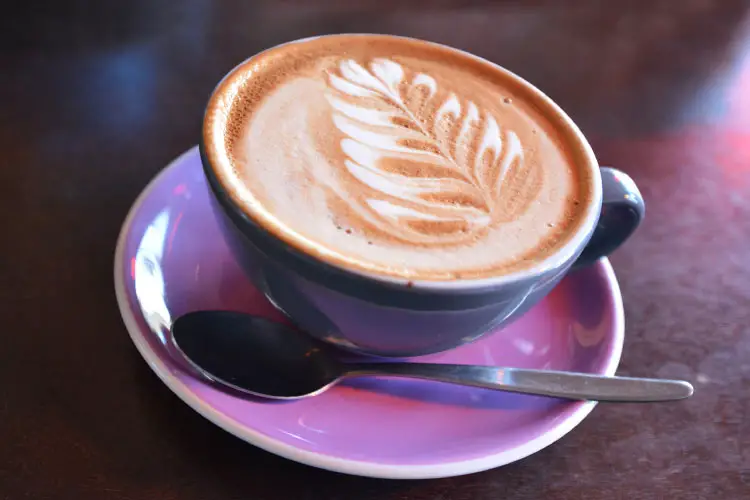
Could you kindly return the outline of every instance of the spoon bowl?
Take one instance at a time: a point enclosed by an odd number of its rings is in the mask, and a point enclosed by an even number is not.
[[[294,328],[256,316],[227,311],[199,311],[176,318],[172,326],[172,337],[178,349],[189,363],[204,376],[216,382],[253,395],[281,399],[294,399],[314,395],[322,392],[339,380],[345,373],[344,367],[327,346],[308,337]]]

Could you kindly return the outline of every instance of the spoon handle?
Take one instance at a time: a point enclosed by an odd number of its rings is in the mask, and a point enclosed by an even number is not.
[[[687,381],[609,376],[581,373],[482,366],[411,363],[359,363],[347,366],[347,376],[381,375],[434,380],[451,383],[521,393],[577,400],[590,400],[606,402],[652,402],[685,399],[693,394],[693,386]]]

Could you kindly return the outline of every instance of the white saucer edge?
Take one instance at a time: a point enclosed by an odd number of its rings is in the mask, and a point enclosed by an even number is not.
[[[525,458],[547,447],[560,439],[583,421],[596,406],[595,402],[585,402],[564,423],[533,440],[506,451],[484,457],[452,463],[420,465],[390,465],[343,459],[299,449],[237,424],[234,420],[201,401],[180,381],[151,349],[141,335],[136,317],[130,309],[121,264],[131,223],[144,200],[159,181],[164,173],[190,155],[197,151],[198,147],[194,146],[174,159],[149,182],[133,203],[121,227],[114,257],[114,286],[119,309],[127,330],[138,351],[150,367],[166,386],[191,408],[216,425],[239,438],[266,451],[297,462],[331,471],[361,476],[385,479],[430,479],[451,477],[475,473],[499,467]],[[622,300],[616,300],[614,310],[614,353],[605,371],[606,375],[614,375],[621,357],[624,339],[624,311]],[[612,287],[615,297],[621,297],[619,285],[610,262],[604,257],[603,262],[607,280]]]

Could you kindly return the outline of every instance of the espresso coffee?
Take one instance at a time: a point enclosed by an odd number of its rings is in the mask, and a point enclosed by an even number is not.
[[[536,265],[568,242],[590,210],[594,183],[590,159],[581,148],[574,126],[545,96],[509,72],[477,57],[451,48],[412,39],[373,35],[338,35],[298,41],[270,49],[241,64],[220,84],[209,103],[204,124],[204,146],[216,177],[232,199],[257,224],[301,252],[353,271],[411,279],[438,280],[484,278],[516,272]]]

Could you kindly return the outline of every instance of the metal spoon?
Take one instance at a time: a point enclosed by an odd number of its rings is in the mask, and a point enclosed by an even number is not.
[[[198,311],[176,318],[172,326],[172,338],[177,348],[191,365],[208,379],[252,395],[278,399],[296,399],[320,394],[344,378],[371,375],[417,378],[513,392],[579,400],[591,400],[615,402],[651,402],[683,399],[693,395],[693,386],[685,381],[604,376],[591,374],[482,366],[390,362],[376,363],[345,363],[337,359],[333,349],[290,327],[255,316],[225,311]]]

